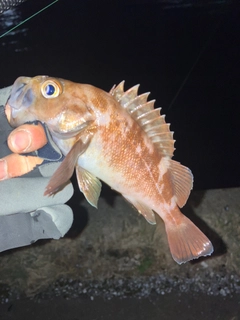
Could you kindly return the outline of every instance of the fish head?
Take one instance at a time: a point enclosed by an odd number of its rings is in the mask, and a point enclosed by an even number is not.
[[[77,135],[77,133],[86,127],[94,120],[94,116],[84,101],[84,97],[79,88],[80,84],[69,81],[63,79],[46,76],[37,76],[32,78],[28,77],[19,77],[15,81],[9,98],[5,108],[7,117],[9,122],[12,127],[17,127],[27,122],[35,121],[37,120],[47,124],[48,127],[52,134],[65,139]]]

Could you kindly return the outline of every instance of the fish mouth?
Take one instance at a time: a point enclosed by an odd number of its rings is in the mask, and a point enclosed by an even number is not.
[[[12,89],[11,94],[9,98],[8,103],[10,107],[17,110],[23,107],[23,108],[27,108],[32,104],[34,96],[33,93],[32,89],[27,86],[31,78],[25,77],[19,77],[15,82]]]
[[[36,120],[34,119],[28,119],[24,121],[24,115],[25,117],[27,111],[34,101],[34,93],[33,91],[28,85],[31,79],[32,78],[26,77],[19,77],[14,83],[10,96],[5,107],[5,113],[9,122],[11,126],[15,127],[19,125],[20,125],[26,121],[32,120]]]

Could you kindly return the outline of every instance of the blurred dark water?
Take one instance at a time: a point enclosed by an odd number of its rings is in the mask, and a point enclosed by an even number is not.
[[[45,74],[65,78],[77,82],[90,83],[108,91],[114,84],[126,79],[126,88],[141,83],[140,92],[151,91],[151,98],[156,99],[156,107],[161,106],[167,121],[171,123],[171,128],[175,133],[176,149],[174,158],[192,169],[195,179],[194,189],[240,187],[239,143],[240,101],[240,7],[238,1],[190,1],[186,2],[178,1],[85,1],[61,0],[56,3],[9,34],[0,39],[0,88],[12,84],[17,77],[22,75],[31,76]],[[30,0],[0,16],[0,35],[13,26],[27,18],[45,6],[50,1]]]

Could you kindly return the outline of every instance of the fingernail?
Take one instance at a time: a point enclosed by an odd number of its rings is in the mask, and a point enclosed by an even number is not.
[[[6,160],[0,160],[0,181],[3,180],[4,180],[8,178],[7,169],[7,164]]]
[[[27,130],[23,129],[18,129],[20,130],[15,130],[13,135],[10,134],[9,139],[12,146],[17,152],[23,152],[27,151],[31,144],[32,140],[31,135]]]

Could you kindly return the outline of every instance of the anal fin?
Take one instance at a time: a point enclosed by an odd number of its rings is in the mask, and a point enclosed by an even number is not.
[[[76,174],[79,187],[80,190],[84,195],[87,201],[93,206],[97,208],[97,205],[101,190],[101,183],[99,179],[91,174],[90,172],[84,169],[77,165],[76,168]]]
[[[139,201],[134,200],[125,195],[123,195],[125,199],[129,202],[137,209],[139,213],[143,215],[144,217],[148,222],[149,223],[153,225],[156,224],[155,214],[154,213],[151,208],[150,208],[141,202]]]

